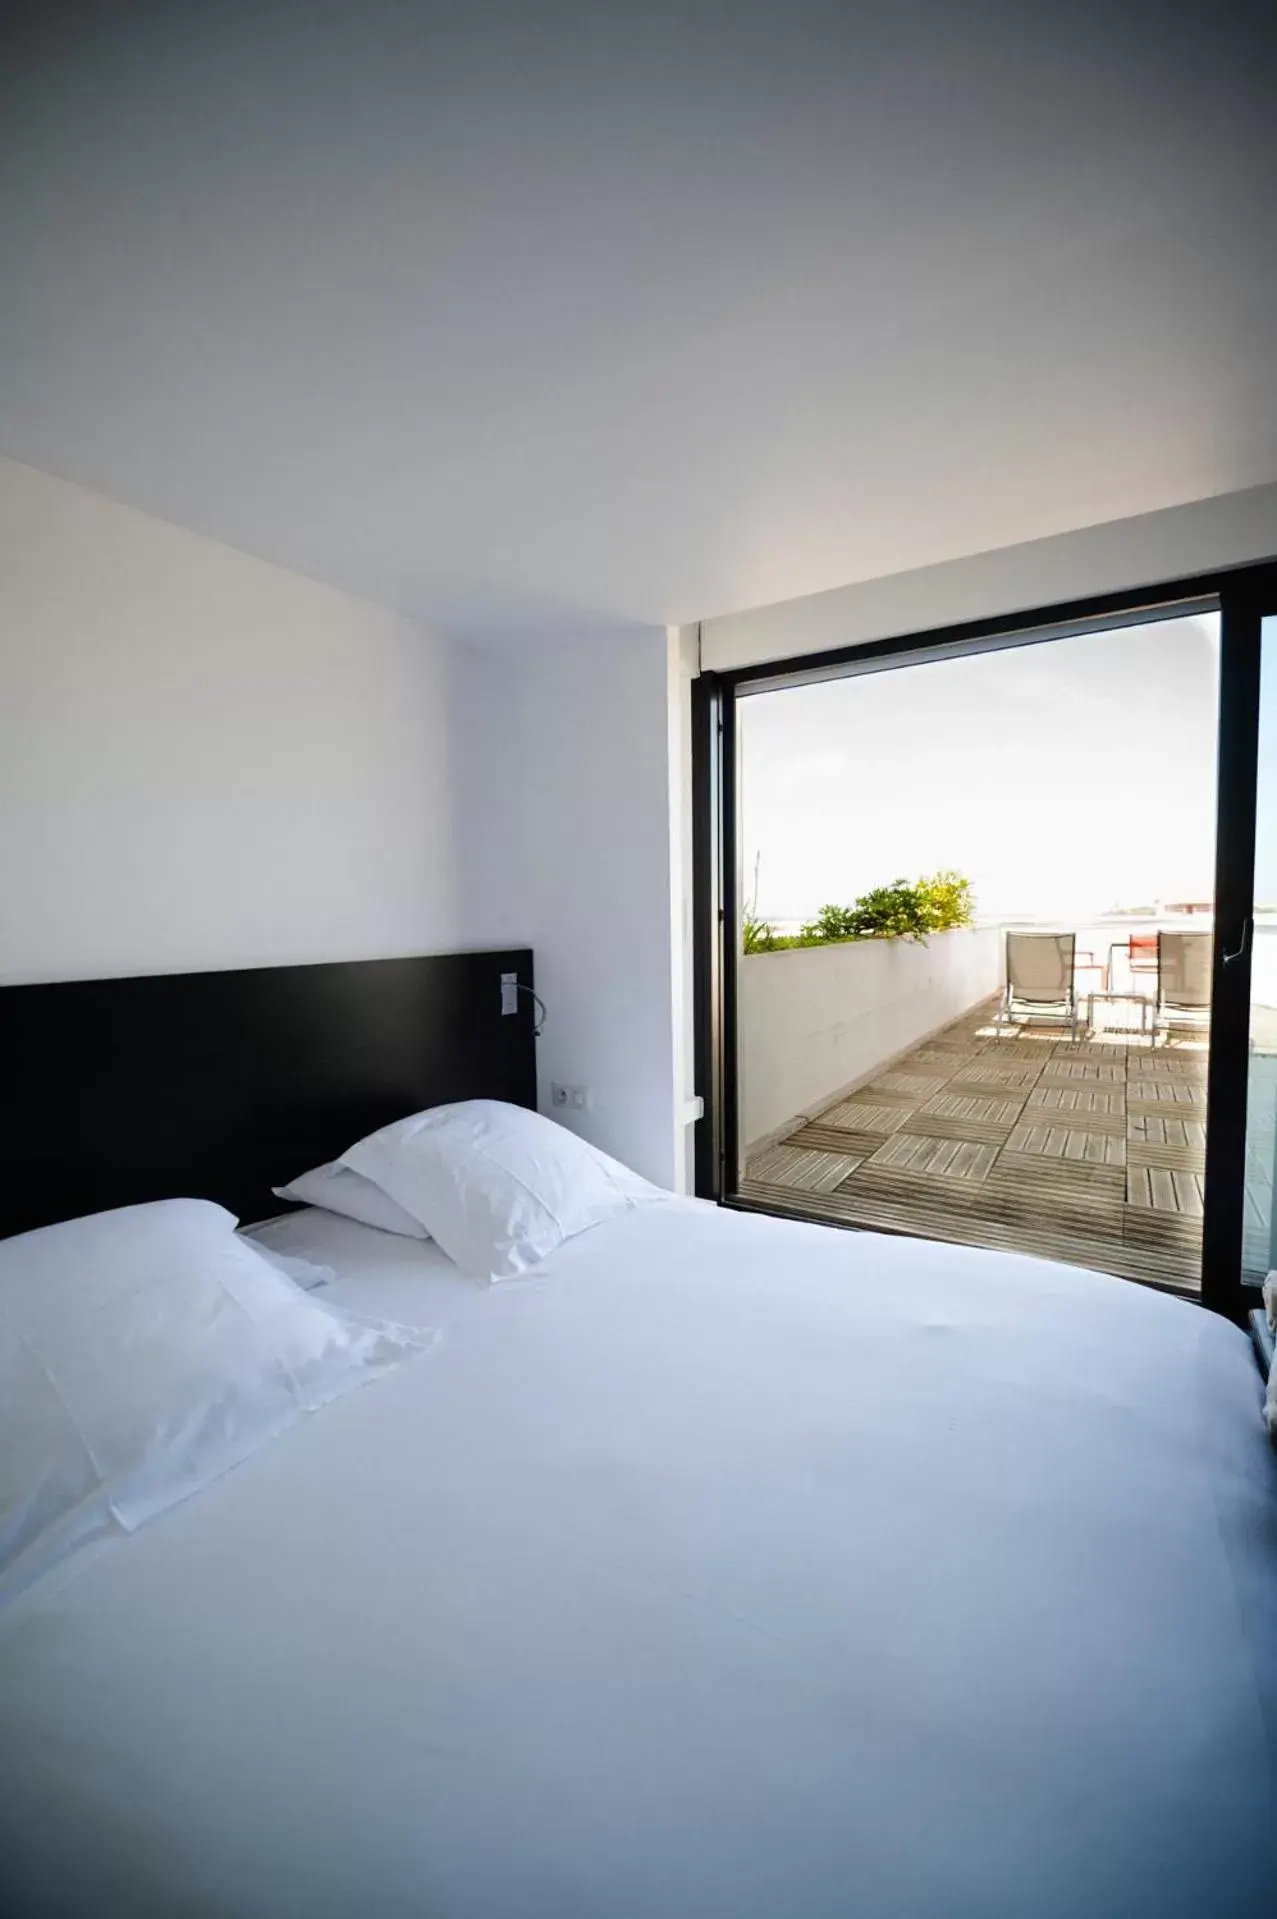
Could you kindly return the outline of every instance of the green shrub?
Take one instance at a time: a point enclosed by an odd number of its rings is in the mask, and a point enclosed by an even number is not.
[[[758,918],[747,910],[743,920],[743,949],[746,954],[775,950],[775,932],[770,922]]]
[[[777,933],[771,922],[759,919],[747,910],[743,922],[743,949],[746,954],[753,954],[786,950],[813,943],[797,935],[785,935]]]
[[[871,938],[909,938],[924,943],[928,934],[970,925],[975,913],[970,881],[953,869],[943,869],[912,882],[902,879],[869,891],[849,906],[824,905],[814,920],[803,925],[797,937],[779,936],[771,924],[747,913],[744,922],[744,950],[746,954]]]
[[[901,878],[861,896],[852,907],[843,909],[824,908],[813,928],[845,924],[850,929],[844,933],[822,932],[824,938],[906,937],[923,942],[928,934],[971,924],[973,913],[970,882],[954,871],[943,870],[912,883]]]
[[[824,906],[814,921],[803,924],[799,937],[806,944],[844,941],[862,937],[862,928],[859,913],[860,901],[853,907]]]
[[[909,938],[922,941],[932,928],[921,884],[915,886],[902,878],[890,884],[872,889],[857,900],[851,911],[856,937]]]
[[[918,881],[917,890],[922,897],[932,930],[946,930],[971,925],[974,915],[974,905],[970,880],[952,869],[943,869]]]

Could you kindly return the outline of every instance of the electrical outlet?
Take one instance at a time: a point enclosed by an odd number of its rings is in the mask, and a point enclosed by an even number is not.
[[[553,1082],[551,1088],[552,1105],[558,1108],[580,1111],[590,1110],[592,1106],[592,1089],[587,1086],[575,1086]]]
[[[501,1016],[516,1015],[518,1011],[518,989],[517,974],[510,972],[501,974]]]

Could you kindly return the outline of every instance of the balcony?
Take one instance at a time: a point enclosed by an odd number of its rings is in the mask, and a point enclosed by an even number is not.
[[[1201,1028],[1174,1029],[1154,1046],[1141,1027],[1139,997],[1153,988],[1111,949],[1158,926],[1123,920],[1078,931],[1078,947],[1093,963],[1077,971],[1082,1000],[1105,985],[1124,998],[1096,999],[1093,1025],[1076,1038],[1057,1023],[994,1031],[1005,927],[977,927],[936,935],[924,947],[901,939],[748,956],[740,964],[740,1077],[744,1138],[742,1197],[816,1218],[1040,1255],[1189,1293],[1199,1287],[1205,1155],[1207,1036]]]

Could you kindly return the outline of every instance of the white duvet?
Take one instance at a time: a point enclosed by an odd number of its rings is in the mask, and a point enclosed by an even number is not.
[[[223,1481],[12,1608],[0,1644],[0,1911],[213,1919],[818,1919],[1256,1919],[1277,1889],[1277,1465],[1262,1428],[1260,1379],[1242,1334],[1197,1309],[1121,1282],[1028,1260],[757,1219],[674,1202],[642,1209],[568,1243],[532,1276],[487,1292],[450,1276],[420,1280],[422,1316],[445,1329],[435,1352],[296,1428]],[[432,1251],[338,1222],[403,1263]]]

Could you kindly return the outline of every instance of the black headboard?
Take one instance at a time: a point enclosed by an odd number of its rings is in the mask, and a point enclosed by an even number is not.
[[[218,1200],[247,1222],[282,1210],[269,1189],[334,1156],[377,1126],[430,1105],[478,1096],[536,1105],[532,995],[518,992],[516,1013],[502,1014],[501,975],[533,986],[532,953],[522,949],[386,960],[0,987],[0,1236],[118,1205],[185,1194]]]

